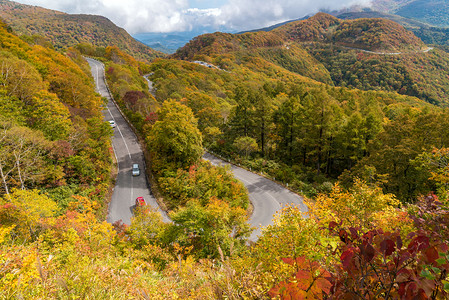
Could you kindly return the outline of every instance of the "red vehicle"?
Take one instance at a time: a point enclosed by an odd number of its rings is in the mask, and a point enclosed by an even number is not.
[[[136,198],[136,206],[138,207],[145,206],[146,204],[146,203],[143,197],[140,197]]]

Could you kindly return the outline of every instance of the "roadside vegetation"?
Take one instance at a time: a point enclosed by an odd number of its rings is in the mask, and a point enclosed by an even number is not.
[[[139,62],[115,47],[100,48],[84,45],[61,54],[18,38],[6,25],[1,25],[0,64],[22,72],[3,72],[0,81],[1,132],[0,139],[2,186],[0,202],[0,298],[47,299],[71,298],[94,299],[267,299],[271,298],[352,299],[447,299],[449,292],[449,193],[448,111],[417,98],[386,91],[365,91],[336,86],[316,80],[329,78],[326,67],[310,56],[304,58],[313,65],[302,68],[297,58],[293,68],[313,75],[313,79],[278,65],[279,43],[268,43],[269,35],[254,41],[255,34],[233,40],[233,35],[210,35],[198,38],[179,53],[220,66],[219,70],[176,59],[157,59],[150,65]],[[164,223],[160,214],[150,206],[137,208],[130,225],[106,223],[101,213],[110,175],[110,128],[100,117],[101,99],[94,93],[93,81],[87,75],[90,71],[80,54],[97,53],[106,65],[105,73],[114,98],[145,142],[158,188],[173,223]],[[247,223],[249,204],[246,188],[232,177],[229,169],[217,168],[201,160],[204,147],[265,174],[306,195],[309,211],[306,217],[297,207],[284,207],[254,244],[247,241],[251,231]],[[149,74],[156,88],[156,97],[152,96],[142,75]],[[208,53],[201,53],[202,40]],[[27,81],[25,85],[16,85],[18,80]],[[231,44],[236,48],[219,48]]]

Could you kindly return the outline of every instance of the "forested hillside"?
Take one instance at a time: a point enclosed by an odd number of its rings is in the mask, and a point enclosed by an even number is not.
[[[152,64],[153,80],[157,89],[156,95],[158,99],[174,98],[186,102],[196,114],[207,144],[210,149],[246,162],[250,168],[264,171],[299,191],[308,191],[313,193],[316,188],[323,192],[331,180],[351,172],[368,180],[377,178],[387,192],[393,192],[403,200],[413,199],[428,188],[428,181],[419,182],[408,159],[401,154],[400,139],[392,138],[395,133],[385,130],[391,125],[394,129],[399,124],[418,124],[423,119],[435,120],[435,129],[445,122],[447,112],[418,99],[393,93],[354,90],[322,84],[291,72],[252,54],[245,55],[238,50],[209,56],[211,63],[225,68],[230,72],[208,68],[192,63],[169,60],[161,60]],[[433,147],[447,147],[444,137],[446,130],[442,129],[425,144],[407,145],[407,151],[414,159],[425,147],[429,152]],[[412,125],[406,135],[414,134],[414,142],[432,136],[425,130],[419,131]],[[393,161],[387,162],[384,143],[377,149],[377,142],[382,135],[391,145],[391,156]],[[406,164],[400,167],[397,163],[400,156]],[[203,58],[201,51],[194,59]],[[386,175],[389,180],[381,181]],[[394,170],[389,169],[394,164]],[[313,181],[314,187],[309,186]]]
[[[389,13],[384,13],[376,11],[364,11],[362,12],[350,12],[339,14],[337,18],[346,19],[373,18],[381,18],[388,19],[395,22],[399,23],[407,29],[411,31],[425,43],[435,45],[447,45],[449,42],[449,29],[442,27],[431,26],[427,24],[417,20],[403,17]]]
[[[62,54],[40,44],[37,37],[18,37],[4,23],[0,28],[0,172],[2,181],[0,203],[0,298],[43,299],[280,299],[446,299],[449,294],[449,175],[449,111],[418,98],[382,90],[366,90],[337,86],[333,71],[318,52],[309,50],[317,42],[317,50],[336,44],[335,35],[348,42],[346,33],[360,32],[358,44],[370,47],[369,41],[395,51],[417,51],[423,44],[407,34],[398,42],[385,31],[378,37],[369,28],[370,21],[349,24],[320,14],[310,25],[314,35],[304,43],[288,37],[288,33],[302,34],[300,30],[284,33],[211,34],[197,37],[169,59],[157,59],[150,65],[138,61],[115,46],[78,45]],[[105,223],[102,211],[111,176],[110,128],[100,117],[101,99],[94,93],[93,80],[86,75],[90,70],[81,55],[88,53],[103,61],[108,84],[116,101],[144,141],[154,179],[152,188],[171,218],[172,223],[163,223],[161,215],[151,206],[135,207],[131,225]],[[200,160],[204,147],[275,180],[304,195],[309,210],[306,217],[297,207],[284,207],[254,244],[246,240],[252,231],[247,222],[251,207],[246,189],[225,169]],[[401,29],[375,21],[371,23],[402,35]],[[153,81],[155,98],[148,90],[145,74]],[[444,53],[420,53],[423,66],[429,56]],[[439,68],[438,60],[428,64]],[[209,66],[191,61],[207,61]],[[397,75],[377,76],[395,79]]]
[[[105,17],[92,15],[81,15],[67,14],[34,6],[20,4],[9,0],[0,0],[0,17],[14,29],[17,33],[31,36],[36,35],[44,37],[58,49],[63,49],[83,43],[103,47],[114,45],[118,47],[122,50],[138,59],[149,61],[155,58],[164,56],[163,53],[156,51],[132,38],[124,29],[118,27]]]
[[[351,47],[378,52],[398,52],[417,51],[422,49],[426,46],[413,33],[406,30],[398,24],[392,21],[384,19],[360,19],[343,21],[327,14],[319,13],[308,19],[289,23],[274,30],[275,33],[283,33],[291,40],[299,42],[322,42]]]
[[[392,12],[410,3],[416,1],[414,0],[374,0],[373,2],[372,0],[372,5],[373,9],[384,12]]]
[[[29,44],[15,36],[5,24],[1,22],[1,95],[0,116],[2,124],[0,173],[2,182],[1,191],[6,194],[15,189],[45,189],[54,194],[55,200],[60,200],[61,208],[66,208],[68,199],[62,196],[72,188],[74,193],[88,191],[98,193],[98,199],[104,197],[109,179],[110,168],[109,141],[110,130],[102,121],[100,110],[101,99],[94,93],[92,80],[89,76],[89,70],[79,52],[73,49],[68,50],[66,57],[51,49],[38,45]]]
[[[391,21],[382,19],[360,19],[344,21],[322,13],[320,13],[306,20],[289,23],[270,32],[247,33],[238,35],[224,34],[214,34],[199,36],[177,52],[173,57],[190,60],[196,59],[208,61],[216,54],[231,51],[245,55],[250,53],[254,57],[262,58],[288,70],[325,83],[367,90],[376,90],[393,91],[406,95],[414,96],[434,104],[446,106],[449,89],[447,77],[449,54],[441,49],[430,49],[411,32]],[[223,55],[216,64],[226,69],[228,64]]]

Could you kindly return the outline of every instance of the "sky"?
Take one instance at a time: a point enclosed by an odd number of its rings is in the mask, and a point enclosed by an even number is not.
[[[147,32],[174,32],[191,31],[206,28],[210,30],[216,30],[234,32],[261,28],[289,20],[301,18],[309,14],[313,14],[321,10],[335,10],[354,5],[363,5],[369,6],[371,0],[14,0],[20,3],[34,5],[70,13],[93,14],[105,16],[119,26],[125,29],[132,34]]]

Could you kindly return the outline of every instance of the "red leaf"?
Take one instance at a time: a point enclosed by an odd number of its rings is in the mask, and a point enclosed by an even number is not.
[[[350,228],[349,229],[349,230],[351,234],[351,236],[353,240],[357,239],[358,235],[358,233],[356,229],[352,227]]]
[[[288,264],[290,265],[294,265],[294,259],[292,258],[282,258],[282,260],[283,262]]]
[[[404,283],[404,284],[410,281],[410,278],[412,275],[411,271],[407,269],[402,269],[398,272],[396,280],[399,283]],[[405,293],[405,290],[404,291]]]
[[[435,281],[433,280],[424,279],[420,281],[420,290],[418,294],[420,296],[424,296],[424,298],[418,298],[421,299],[428,299],[428,297],[430,297],[435,289]]]
[[[417,294],[417,295],[413,298],[419,300],[421,299],[426,300],[424,299],[429,299],[429,297],[428,297],[423,289],[420,289]]]
[[[296,264],[300,267],[301,267],[305,265],[309,262],[304,256],[301,256],[296,258]],[[319,265],[315,262],[310,262],[310,265],[315,265],[315,264]]]
[[[334,221],[333,221],[329,223],[329,229],[332,230],[339,225]]]
[[[354,256],[354,250],[353,248],[349,248],[349,249],[342,253],[340,258],[345,269],[349,269],[352,260]]]
[[[374,258],[375,254],[375,250],[373,246],[369,243],[368,242],[364,242],[360,247],[361,253],[366,261],[369,262]]]
[[[428,247],[429,247],[429,238],[425,236],[420,235],[420,236],[415,237],[410,243],[408,246],[408,251],[411,253],[415,253],[420,251]]]
[[[378,232],[374,230],[373,230],[366,232],[363,236],[363,238],[370,241],[371,243],[374,237],[375,236],[379,233]]]
[[[415,282],[409,282],[411,283],[407,284],[406,293],[406,297],[409,299],[413,299],[413,295],[417,294],[416,293],[417,285]]]
[[[430,247],[424,251],[425,257],[428,263],[434,264],[437,259],[439,258],[439,254],[435,247]]]
[[[400,235],[398,235],[396,239],[396,244],[398,249],[401,249],[403,247],[403,243]]]
[[[395,250],[395,243],[390,239],[385,239],[387,240],[383,240],[380,245],[381,249],[385,256],[390,256]]]

